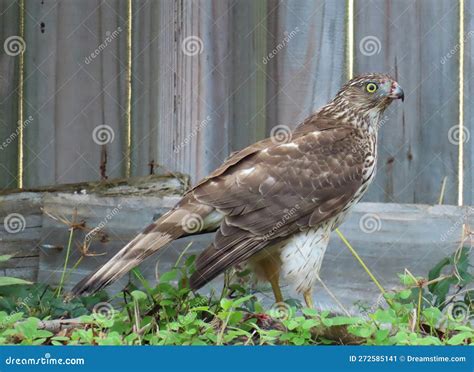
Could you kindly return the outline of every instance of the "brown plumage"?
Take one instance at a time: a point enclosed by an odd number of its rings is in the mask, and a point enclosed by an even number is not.
[[[383,112],[393,99],[403,98],[403,91],[391,77],[380,74],[368,74],[353,79],[346,84],[332,101],[307,119],[292,132],[281,133],[254,144],[232,155],[224,164],[186,193],[176,207],[147,228],[95,273],[81,281],[73,290],[74,294],[93,293],[114,281],[171,241],[183,236],[217,230],[213,244],[198,257],[196,271],[191,279],[191,286],[196,290],[233,265],[246,261],[250,262],[258,273],[271,282],[277,301],[282,300],[278,280],[281,274],[292,282],[298,291],[303,292],[307,303],[311,305],[310,289],[317,278],[331,230],[339,225],[348,211],[363,195],[375,173],[377,129]]]

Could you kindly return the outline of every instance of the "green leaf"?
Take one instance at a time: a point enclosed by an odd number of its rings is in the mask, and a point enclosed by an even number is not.
[[[450,257],[445,257],[434,266],[429,272],[428,276],[428,280],[431,281],[440,277],[442,269],[451,263],[451,261]],[[433,289],[437,283],[433,283],[428,286],[429,290],[433,293]]]
[[[422,314],[430,326],[434,327],[440,318],[441,318],[442,314],[441,310],[435,307],[431,307],[424,309],[422,312]]]
[[[0,263],[3,262],[5,262],[9,260],[12,256],[13,255],[0,255]]]
[[[332,326],[347,325],[353,324],[360,323],[364,320],[363,319],[359,317],[353,317],[339,316],[335,316],[337,317],[330,318],[332,322],[331,323]]]
[[[410,275],[406,274],[399,274],[399,277],[402,284],[406,286],[413,286],[417,285],[417,283],[415,279]]]
[[[381,343],[385,340],[386,340],[389,334],[389,329],[380,329],[375,332],[374,336],[377,343]]]
[[[194,322],[198,314],[191,312],[187,314],[186,314],[182,320],[182,324],[187,325],[188,325]]]
[[[383,309],[378,309],[373,315],[373,319],[382,323],[394,323],[396,320],[396,315],[394,310],[393,309],[389,309],[381,310]]]
[[[292,330],[296,329],[299,325],[299,323],[294,319],[290,319],[290,320],[286,322],[285,320],[285,324],[288,329],[288,330]]]
[[[220,302],[220,304],[221,308],[225,311],[228,311],[233,305],[233,301],[226,298],[222,298]]]
[[[460,345],[465,343],[465,340],[470,339],[472,339],[474,336],[474,332],[462,332],[450,338],[447,343],[450,345]]]
[[[310,308],[303,308],[302,310],[303,314],[310,317],[314,317],[318,315],[318,311],[314,309]]]
[[[69,337],[63,336],[55,336],[51,338],[51,340],[60,341],[69,341]]]
[[[253,295],[249,295],[241,298],[239,298],[233,301],[233,307],[237,307],[245,302],[249,300],[253,297]]]
[[[188,257],[187,258],[185,261],[185,266],[190,267],[194,264],[196,257],[195,255],[192,255]]]
[[[359,325],[350,325],[348,328],[348,332],[349,332],[355,335],[363,338],[367,338],[371,336],[374,331],[374,329],[369,325],[357,326]]]
[[[235,311],[237,312],[232,312],[229,317],[229,324],[231,325],[235,325],[240,322],[243,318],[243,313],[240,311]]]
[[[305,340],[304,338],[300,337],[294,337],[292,340],[292,341],[295,345],[300,346],[304,344]]]
[[[10,277],[0,277],[0,286],[19,285],[32,284],[34,284],[30,282],[22,279]]]
[[[137,302],[143,301],[147,299],[147,294],[143,292],[138,290],[135,290],[131,292],[131,295],[134,300],[139,301]]]
[[[399,298],[403,299],[407,299],[411,296],[412,292],[411,289],[405,289],[407,290],[403,290],[399,292],[398,293]]]
[[[304,321],[301,326],[303,330],[308,330],[318,325],[319,323],[319,321],[315,319],[308,319]]]
[[[421,337],[418,341],[418,344],[421,345],[443,345],[443,343],[437,337],[431,336],[427,336],[422,338]]]
[[[178,271],[175,269],[174,269],[170,271],[162,274],[160,277],[160,283],[167,283],[176,279],[178,275]]]

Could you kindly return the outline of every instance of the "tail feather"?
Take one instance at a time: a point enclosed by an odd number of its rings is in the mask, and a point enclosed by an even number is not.
[[[169,243],[178,238],[200,232],[206,230],[205,219],[213,210],[213,208],[202,204],[197,206],[195,204],[190,212],[189,208],[182,207],[172,210],[150,225],[141,233],[132,240],[96,272],[88,276],[79,282],[72,290],[72,296],[85,295],[91,295],[107,286],[120,278],[133,268],[137,266],[148,257]]]

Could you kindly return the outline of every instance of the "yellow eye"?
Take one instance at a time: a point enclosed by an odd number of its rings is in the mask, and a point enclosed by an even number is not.
[[[378,88],[376,84],[374,83],[368,83],[366,87],[367,92],[372,93],[374,93]]]

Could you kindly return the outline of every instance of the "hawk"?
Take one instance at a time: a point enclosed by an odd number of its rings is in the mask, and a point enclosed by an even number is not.
[[[332,101],[310,116],[285,136],[278,135],[265,139],[231,155],[221,166],[186,193],[175,207],[145,229],[96,272],[85,278],[73,288],[73,295],[91,294],[112,283],[154,253],[175,239],[194,234],[216,231],[213,243],[198,256],[196,263],[196,270],[190,279],[191,289],[198,289],[232,266],[244,262],[249,263],[258,276],[270,282],[277,303],[284,300],[278,283],[281,277],[290,282],[298,293],[302,293],[308,307],[312,307],[312,288],[318,276],[331,231],[340,225],[351,208],[361,199],[375,175],[377,133],[385,109],[396,99],[404,99],[404,92],[395,80],[385,74],[366,74],[354,78],[344,85]]]

